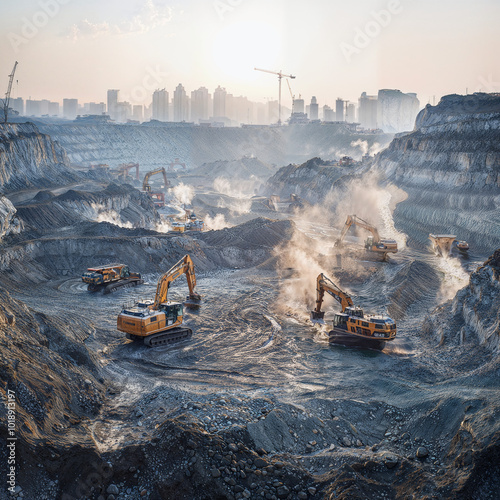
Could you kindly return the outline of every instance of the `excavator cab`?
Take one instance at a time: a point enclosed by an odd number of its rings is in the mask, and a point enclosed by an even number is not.
[[[175,303],[168,302],[170,303],[162,303],[160,306],[160,310],[164,312],[166,317],[167,323],[169,325],[177,322],[178,319],[182,320],[183,314],[183,303]]]
[[[334,317],[333,322],[333,326],[342,329],[347,330],[347,323],[349,316],[348,314],[340,313],[336,313]]]
[[[364,318],[364,313],[362,308],[357,306],[353,307],[347,307],[345,310],[345,314],[349,316],[352,316],[360,318]]]
[[[365,244],[365,248],[368,250],[372,250],[372,249],[374,245],[373,240],[373,236],[370,236],[366,239]]]

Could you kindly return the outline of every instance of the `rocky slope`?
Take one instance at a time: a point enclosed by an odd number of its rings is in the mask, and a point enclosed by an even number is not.
[[[73,182],[79,178],[77,174],[69,168],[69,161],[64,150],[46,134],[41,133],[35,125],[31,123],[0,125],[0,190],[4,193],[15,190],[30,188],[35,186],[40,187],[48,187]]]
[[[396,137],[387,148],[376,157],[374,169],[409,194],[408,201],[399,205],[395,215],[396,221],[408,228],[413,241],[424,245],[429,233],[456,233],[460,239],[474,240],[480,251],[488,252],[497,245],[500,232],[500,132],[500,96],[487,94],[475,94],[467,96],[452,95],[443,97],[438,105],[434,107],[428,105],[417,117],[415,129],[412,133]]]
[[[11,234],[15,234],[19,233],[22,229],[23,225],[16,216],[17,211],[11,202],[5,196],[0,196],[0,243],[3,237]]]
[[[312,203],[316,203],[326,196],[336,183],[344,177],[352,177],[357,172],[359,167],[355,167],[351,166],[347,167],[335,166],[329,162],[317,157],[310,159],[301,165],[291,164],[282,168],[274,175],[268,179],[265,190],[268,195],[275,194],[279,195],[283,199],[289,198],[291,194],[296,194]]]
[[[111,183],[105,187],[96,185],[93,191],[79,191],[77,186],[73,189],[68,189],[57,195],[49,190],[41,190],[32,198],[24,202],[16,204],[18,217],[24,221],[25,226],[38,233],[59,228],[71,226],[84,221],[110,222],[123,227],[138,227],[156,229],[161,222],[160,217],[150,197],[129,185]]]
[[[360,157],[362,153],[372,147],[379,148],[387,145],[393,136],[389,134],[365,134],[352,132],[343,124],[315,124],[280,127],[211,128],[203,127],[181,127],[134,125],[48,125],[40,125],[43,132],[49,134],[63,146],[72,162],[76,164],[85,165],[96,163],[106,163],[113,167],[124,162],[138,162],[144,170],[164,166],[178,157],[191,168],[221,160],[238,160],[246,155],[255,156],[267,164],[283,165],[292,162],[302,163],[312,156],[321,156],[327,158],[335,158],[342,154]]]
[[[431,335],[444,345],[462,345],[483,346],[494,352],[498,352],[500,344],[500,249],[497,249],[491,257],[470,276],[469,285],[458,292],[453,300],[440,307],[434,314],[428,317],[424,326],[424,331]]]

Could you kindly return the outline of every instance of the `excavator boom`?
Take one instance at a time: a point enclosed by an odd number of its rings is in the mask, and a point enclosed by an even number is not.
[[[355,215],[348,215],[346,221],[339,238],[335,243],[335,246],[341,247],[345,236],[347,232],[352,225],[356,225],[365,229],[372,234],[371,239],[369,238],[364,246],[370,251],[382,254],[385,257],[387,253],[397,253],[397,243],[395,240],[387,239],[382,239],[379,234],[377,228]]]
[[[160,279],[158,283],[154,302],[151,309],[159,309],[161,303],[167,302],[168,291],[170,284],[183,274],[186,274],[189,291],[189,299],[193,301],[199,300],[200,296],[195,292],[196,280],[193,261],[189,255],[186,255],[167,271]]]
[[[353,302],[350,296],[344,292],[331,280],[322,273],[317,276],[317,287],[316,289],[317,293],[316,306],[315,310],[311,312],[311,319],[323,319],[324,314],[321,310],[325,292],[329,294],[339,302],[343,313],[347,307],[353,307]]]

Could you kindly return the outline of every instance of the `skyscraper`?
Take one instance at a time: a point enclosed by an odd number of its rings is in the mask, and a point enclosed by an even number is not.
[[[189,103],[187,95],[185,90],[183,86],[179,83],[174,92],[173,102],[174,106],[174,122],[180,122],[188,120]]]
[[[191,92],[191,121],[195,122],[199,122],[199,120],[207,120],[209,117],[209,111],[210,95],[207,88],[201,86],[200,88]]]
[[[64,118],[71,120],[75,119],[78,113],[78,100],[76,99],[69,99],[65,98],[64,100],[63,98],[63,114]]]
[[[340,98],[337,98],[336,103],[336,121],[345,121],[345,115],[344,111],[345,105],[345,101]]]
[[[143,117],[143,105],[133,105],[133,113],[132,118],[137,121],[142,122],[144,118]]]
[[[335,121],[335,114],[333,110],[330,106],[326,105],[324,105],[323,108],[323,121],[328,122]]]
[[[167,122],[169,117],[168,109],[169,105],[169,96],[168,92],[164,89],[158,89],[153,93],[152,104],[152,120],[158,120],[163,122]]]
[[[213,114],[215,118],[221,118],[226,116],[226,99],[227,93],[225,89],[219,86],[215,89],[213,97]]]
[[[358,103],[359,103],[358,110],[358,120],[362,127],[369,129],[374,129],[378,128],[377,123],[377,115],[378,101],[377,96],[370,96],[363,92],[360,97]]]
[[[314,95],[311,99],[311,102],[309,108],[310,111],[309,116],[310,120],[318,120],[319,114],[319,107],[317,103],[317,99]]]
[[[109,115],[112,119],[116,118],[118,100],[119,96],[119,90],[115,89],[111,89],[107,91],[107,111]]]
[[[345,121],[349,123],[354,123],[356,120],[356,108],[354,103],[348,103],[346,107],[346,116]]]

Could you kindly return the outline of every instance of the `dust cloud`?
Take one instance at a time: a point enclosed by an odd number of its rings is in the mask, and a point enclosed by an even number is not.
[[[224,215],[219,213],[212,217],[210,215],[206,215],[204,219],[205,230],[218,230],[230,227],[234,227],[227,222]]]
[[[181,204],[190,205],[194,197],[195,192],[193,187],[185,184],[181,182],[180,184],[169,190],[177,200]]]
[[[119,214],[115,210],[109,209],[105,206],[97,203],[92,203],[91,205],[93,210],[95,211],[94,220],[97,222],[107,222],[123,228],[133,228],[132,222],[123,222]]]

